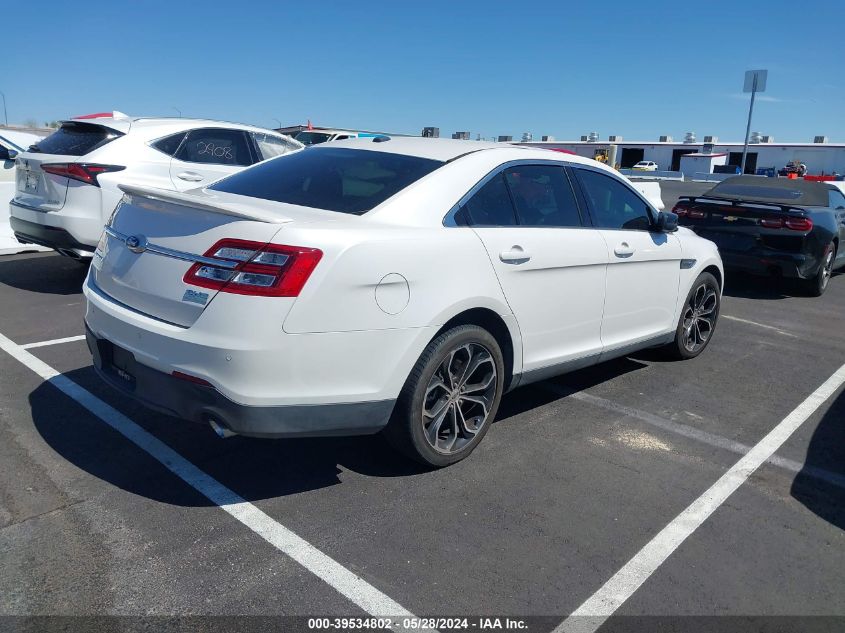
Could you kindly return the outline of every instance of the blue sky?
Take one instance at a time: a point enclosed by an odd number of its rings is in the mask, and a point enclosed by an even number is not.
[[[444,137],[463,129],[486,137],[526,132],[569,140],[590,132],[622,135],[629,140],[654,140],[663,133],[681,139],[687,130],[739,141],[744,134],[748,100],[740,91],[745,69],[768,68],[769,86],[756,108],[753,129],[782,141],[811,141],[814,134],[827,134],[832,141],[845,142],[845,36],[836,3],[797,3],[778,0],[729,2],[671,0],[582,2],[412,1],[182,2],[178,0],[100,3],[83,7],[45,0],[9,3],[3,11],[4,52],[0,88],[6,95],[10,124],[32,119],[40,122],[113,109],[137,115],[193,116],[225,119],[272,127],[300,122],[416,134],[426,125],[439,126]]]

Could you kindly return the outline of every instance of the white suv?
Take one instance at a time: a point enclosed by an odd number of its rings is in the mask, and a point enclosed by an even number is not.
[[[117,187],[122,184],[134,184],[179,191],[206,185],[261,161],[304,148],[301,143],[273,131],[234,123],[176,118],[132,118],[118,113],[65,120],[56,132],[17,156],[15,196],[10,203],[10,224],[18,241],[46,246],[77,260],[89,261],[105,223],[123,194]]]

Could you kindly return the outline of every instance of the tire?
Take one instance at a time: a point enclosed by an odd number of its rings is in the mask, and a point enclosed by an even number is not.
[[[814,277],[803,281],[803,285],[804,289],[809,296],[819,297],[824,293],[827,288],[832,272],[833,263],[836,255],[835,245],[832,241],[824,250],[818,272]]]
[[[712,338],[718,319],[720,309],[721,293],[717,280],[711,273],[703,272],[697,278],[693,284],[685,300],[676,331],[674,340],[665,349],[669,356],[681,360],[695,358],[706,348]]]
[[[429,343],[413,368],[400,394],[390,420],[383,433],[390,444],[406,456],[429,467],[440,468],[457,462],[467,457],[481,441],[495,418],[503,391],[505,371],[502,351],[494,337],[483,328],[473,325],[461,325],[442,333]],[[470,363],[476,366],[468,374],[464,373]]]

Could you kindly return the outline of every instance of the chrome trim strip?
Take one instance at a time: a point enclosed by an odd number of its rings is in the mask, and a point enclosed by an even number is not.
[[[231,270],[235,269],[240,263],[227,260],[206,257],[157,245],[153,243],[147,242],[143,252],[149,252],[154,254],[179,260],[208,265]],[[106,226],[105,231],[108,235],[126,244],[127,240],[133,236],[128,236],[121,233],[110,226]]]

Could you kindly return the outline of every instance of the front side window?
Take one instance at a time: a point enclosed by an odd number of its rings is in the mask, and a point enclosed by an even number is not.
[[[576,200],[564,168],[560,166],[548,165],[526,165],[508,168],[504,173],[516,210],[519,225],[541,227],[578,227],[582,225]]]
[[[365,213],[444,164],[440,161],[392,153],[334,147],[327,145],[317,148],[310,148],[268,161],[219,181],[210,189],[256,198],[314,208],[353,214]]]
[[[246,166],[253,163],[244,132],[239,130],[215,129],[196,129],[190,131],[175,156],[179,160],[194,163],[236,166]]]
[[[600,228],[632,230],[648,230],[652,224],[647,204],[627,186],[616,178],[588,170],[578,168],[576,172],[593,214],[594,224]]]
[[[281,138],[277,136],[265,133],[251,133],[254,139],[261,155],[261,159],[265,160],[285,154],[293,150],[294,146],[286,142]]]

